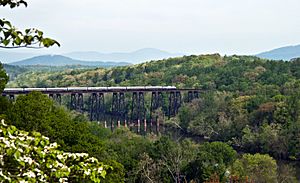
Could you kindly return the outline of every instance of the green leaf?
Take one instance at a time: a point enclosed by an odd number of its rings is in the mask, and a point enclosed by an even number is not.
[[[6,47],[10,42],[10,41],[5,39],[5,40],[2,41],[2,42]]]
[[[21,154],[19,151],[16,151],[14,154],[14,158],[17,160],[20,158]]]
[[[17,37],[14,42],[16,45],[20,45],[22,42],[23,41],[19,38],[21,37]]]
[[[38,31],[38,36],[42,37],[43,36],[43,32],[38,30],[37,33]]]

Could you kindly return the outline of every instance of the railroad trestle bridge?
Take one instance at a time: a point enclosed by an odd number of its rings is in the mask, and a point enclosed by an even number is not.
[[[78,87],[56,88],[5,88],[2,95],[9,97],[9,99],[13,101],[17,95],[27,94],[34,91],[37,91],[47,95],[59,104],[62,104],[63,98],[64,96],[66,102],[65,103],[71,110],[75,110],[84,113],[88,113],[91,121],[97,121],[105,126],[105,127],[113,129],[121,126],[136,128],[137,133],[138,132],[150,130],[158,132],[161,121],[159,121],[157,110],[161,108],[163,114],[170,118],[176,115],[183,103],[191,102],[193,99],[198,98],[203,91],[198,89],[179,89],[173,86],[135,86],[133,87]]]

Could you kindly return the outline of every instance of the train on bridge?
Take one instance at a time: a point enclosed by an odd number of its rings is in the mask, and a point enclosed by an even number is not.
[[[31,92],[35,91],[39,91],[45,93],[71,93],[80,92],[84,93],[97,92],[119,92],[148,91],[165,91],[176,90],[176,86],[137,86],[123,87],[120,86],[116,87],[69,87],[49,88],[6,88],[4,89],[3,94],[22,94]]]

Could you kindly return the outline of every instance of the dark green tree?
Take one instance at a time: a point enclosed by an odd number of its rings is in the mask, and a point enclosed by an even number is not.
[[[9,78],[6,73],[4,69],[2,64],[1,63],[0,61],[0,94],[1,94],[5,87],[5,86],[7,83],[9,79]]]
[[[227,172],[229,166],[235,161],[237,154],[235,150],[233,148],[226,144],[221,142],[214,142],[210,143],[205,143],[201,146],[197,155],[196,159],[190,162],[186,167],[186,171],[187,177],[189,181],[204,182],[210,178],[211,178],[211,176],[215,174],[219,176],[221,181],[226,180]]]
[[[187,139],[178,142],[174,141],[168,137],[164,136],[154,143],[154,144],[151,155],[158,165],[159,164],[160,164],[161,168],[160,176],[163,181],[164,179],[164,182],[174,182],[178,183],[182,177],[186,177],[186,176],[183,171],[184,167],[186,167],[194,158],[196,154],[197,150],[196,148],[197,146],[189,140]]]
[[[233,165],[232,167],[232,171],[233,175],[236,175],[241,178],[247,176],[254,182],[268,183],[271,182],[277,182],[277,166],[276,162],[273,158],[268,155],[256,154],[253,155],[249,154],[244,154],[241,159],[236,160]]]

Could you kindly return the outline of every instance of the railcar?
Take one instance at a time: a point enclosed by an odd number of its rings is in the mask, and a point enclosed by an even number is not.
[[[90,91],[99,90],[103,91],[107,91],[108,89],[108,87],[87,87],[87,90]]]
[[[42,91],[40,92],[45,91],[46,91],[46,88],[23,88],[23,91],[29,92],[36,91]]]
[[[174,86],[163,86],[163,89],[176,89],[176,87]]]
[[[66,87],[61,87],[57,88],[46,88],[46,91],[68,91],[68,88]]]
[[[126,90],[128,88],[124,87],[108,87],[108,90]]]
[[[88,87],[68,87],[67,90],[70,91],[87,91],[88,89]]]
[[[145,89],[151,90],[162,89],[163,89],[163,86],[145,86]]]
[[[24,91],[24,88],[5,88],[4,91],[11,92],[21,91],[19,90]]]
[[[126,87],[126,90],[130,91],[131,90],[144,90],[145,88],[146,87],[136,86],[132,86],[130,87]]]

